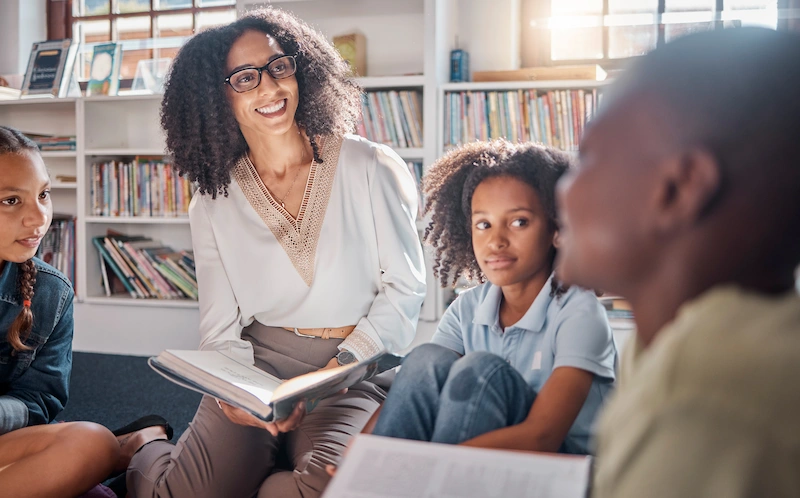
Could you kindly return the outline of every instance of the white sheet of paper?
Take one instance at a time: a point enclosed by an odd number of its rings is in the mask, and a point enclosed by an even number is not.
[[[590,457],[565,456],[483,449],[420,442],[366,435],[359,435],[353,440],[346,456],[322,498],[447,498],[451,497],[472,498],[584,498],[587,492],[590,472]]]

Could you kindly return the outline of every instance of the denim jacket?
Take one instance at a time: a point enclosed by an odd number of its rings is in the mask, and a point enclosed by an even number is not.
[[[18,290],[18,265],[6,261],[0,275],[0,434],[23,427],[51,422],[64,407],[68,397],[68,386],[72,363],[73,313],[73,290],[71,284],[62,273],[37,258],[33,258],[37,272],[31,306],[33,317],[33,328],[24,342],[31,350],[16,352],[7,341],[6,335],[12,323],[22,309],[22,300]]]

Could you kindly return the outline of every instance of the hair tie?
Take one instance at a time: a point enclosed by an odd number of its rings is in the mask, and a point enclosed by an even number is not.
[[[23,307],[28,308],[32,307],[31,306],[31,301],[30,299],[27,299],[23,300]]]

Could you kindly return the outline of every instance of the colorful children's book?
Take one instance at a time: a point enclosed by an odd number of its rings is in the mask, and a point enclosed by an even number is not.
[[[116,95],[119,87],[119,76],[121,60],[121,45],[116,43],[107,43],[94,47],[89,80],[86,91],[87,96],[96,95]]]

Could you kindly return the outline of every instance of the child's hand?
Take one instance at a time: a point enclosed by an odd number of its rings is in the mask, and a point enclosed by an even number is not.
[[[289,432],[297,428],[301,423],[305,414],[305,402],[298,402],[290,416],[284,419],[273,422],[267,422],[263,421],[243,410],[218,400],[218,405],[222,410],[230,421],[239,425],[255,427],[265,429],[272,435],[276,437],[281,433]]]

